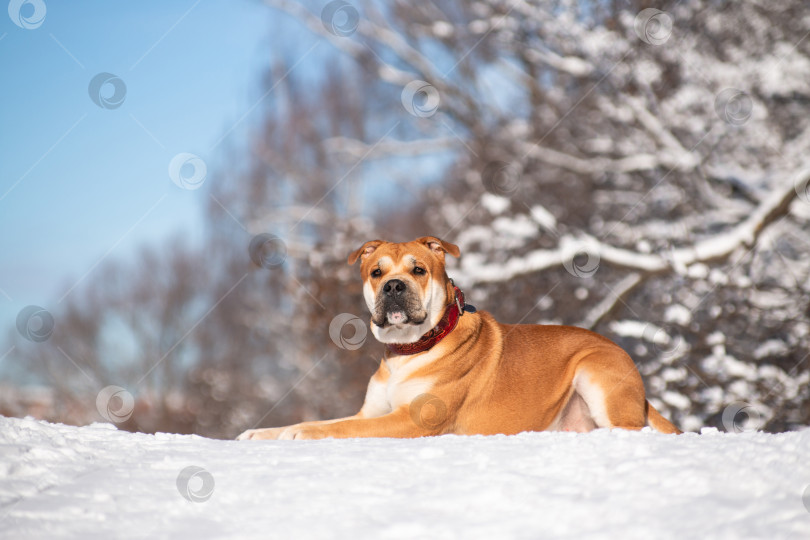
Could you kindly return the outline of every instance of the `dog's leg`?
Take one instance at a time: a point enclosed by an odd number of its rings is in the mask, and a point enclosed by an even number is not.
[[[321,426],[361,419],[380,417],[390,413],[390,405],[388,404],[386,383],[388,379],[389,373],[385,362],[381,362],[379,368],[372,377],[369,383],[363,406],[358,413],[352,416],[330,420],[305,422],[289,426],[271,428],[247,430],[238,436],[236,440],[286,439],[294,438],[287,434],[293,434],[309,429],[313,430]]]
[[[279,435],[278,439],[292,439],[301,440],[330,438],[349,438],[372,437],[397,438],[413,438],[440,434],[443,426],[421,426],[416,423],[411,416],[408,407],[402,407],[390,413],[376,418],[352,418],[330,423],[317,425],[311,423],[300,424],[296,426],[291,426]]]
[[[553,424],[549,429],[555,431],[559,431],[578,432],[582,433],[591,431],[597,427],[590,413],[588,406],[582,397],[576,391],[572,391],[571,396]]]
[[[333,423],[356,418],[359,416],[354,416],[337,419],[318,421],[305,422],[289,426],[270,428],[251,429],[245,431],[238,436],[235,440],[272,440],[279,439],[281,435],[285,430],[297,428],[302,428],[308,426],[315,426]]]
[[[590,353],[578,363],[573,383],[575,389],[585,402],[597,427],[602,428],[620,428],[634,430],[639,430],[646,425],[646,401],[644,388],[639,372],[629,356],[623,353],[619,354],[613,351],[605,351],[605,353]]]
[[[236,440],[250,440],[277,439],[279,434],[288,426],[271,428],[248,429],[236,437]]]

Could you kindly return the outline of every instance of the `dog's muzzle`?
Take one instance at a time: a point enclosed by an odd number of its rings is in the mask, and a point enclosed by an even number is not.
[[[417,294],[411,291],[405,282],[399,279],[392,279],[384,283],[381,288],[373,321],[377,326],[384,327],[388,325],[399,325],[409,323],[420,324],[425,320],[421,315],[422,307]]]

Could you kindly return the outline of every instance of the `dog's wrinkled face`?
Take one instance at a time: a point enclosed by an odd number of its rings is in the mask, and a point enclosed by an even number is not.
[[[364,297],[371,313],[371,329],[376,338],[383,343],[413,343],[438,323],[453,295],[453,288],[445,272],[445,252],[455,256],[459,255],[458,247],[434,237],[424,237],[407,243],[393,243],[377,240],[368,242],[348,257],[349,265],[361,258],[361,271],[364,282]]]

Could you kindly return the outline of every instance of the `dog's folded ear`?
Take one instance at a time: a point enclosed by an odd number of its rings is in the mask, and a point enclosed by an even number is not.
[[[374,252],[379,246],[385,242],[381,240],[373,240],[365,243],[358,249],[350,254],[347,261],[350,266],[354,264],[359,258],[364,258]]]
[[[457,245],[442,240],[436,237],[428,236],[417,239],[416,241],[424,244],[434,252],[440,252],[441,254],[448,253],[455,257],[460,257],[460,251]]]

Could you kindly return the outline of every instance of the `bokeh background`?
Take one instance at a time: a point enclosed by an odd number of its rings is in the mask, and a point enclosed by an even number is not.
[[[206,0],[124,2],[12,0],[0,20],[1,128],[0,133],[0,413],[69,423],[114,422],[122,429],[233,437],[244,429],[347,415],[356,411],[383,349],[369,334],[358,271],[345,265],[346,254],[371,238],[401,241],[429,233],[458,244],[463,254],[448,270],[473,303],[505,322],[574,324],[594,329],[623,345],[640,367],[652,403],[684,429],[789,431],[810,424],[810,161],[810,11],[796,1],[445,1],[413,2]]]

